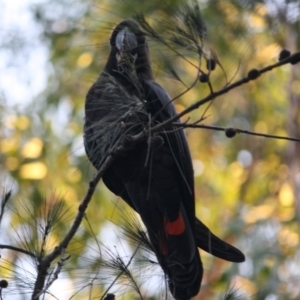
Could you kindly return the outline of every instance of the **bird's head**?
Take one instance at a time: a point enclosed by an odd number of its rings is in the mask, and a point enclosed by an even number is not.
[[[114,30],[111,37],[110,41],[111,47],[115,49],[117,61],[128,61],[128,59],[135,61],[138,54],[139,49],[145,45],[146,41],[144,33],[141,30],[136,22],[130,19],[126,19],[118,24]]]

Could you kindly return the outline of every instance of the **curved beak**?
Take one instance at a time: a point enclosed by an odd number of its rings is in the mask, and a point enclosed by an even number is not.
[[[120,52],[125,52],[129,50],[131,50],[137,47],[137,40],[135,34],[130,31],[126,26],[124,29],[123,29],[117,34],[116,39],[116,46]]]

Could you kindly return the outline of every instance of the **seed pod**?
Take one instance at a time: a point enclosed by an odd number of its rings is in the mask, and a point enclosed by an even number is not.
[[[204,73],[203,73],[199,76],[199,80],[201,83],[205,83],[209,81],[209,77],[208,74]]]
[[[300,63],[300,54],[293,56],[290,61],[291,64],[294,65],[298,63],[299,61]]]
[[[208,59],[206,62],[206,64],[207,70],[211,71],[215,70],[216,66],[216,63],[215,59]]]
[[[0,288],[7,288],[8,286],[8,281],[6,280],[1,280],[0,283]]]
[[[253,69],[249,71],[248,74],[248,79],[253,80],[257,79],[260,75],[259,71],[257,69]]]
[[[108,293],[104,299],[105,300],[115,300],[115,295],[110,293]]]
[[[232,128],[227,128],[225,131],[225,135],[229,138],[231,138],[235,136],[237,132],[236,129]]]
[[[289,50],[283,49],[284,50],[280,50],[282,51],[280,52],[278,60],[281,61],[285,59],[291,55],[291,52]]]

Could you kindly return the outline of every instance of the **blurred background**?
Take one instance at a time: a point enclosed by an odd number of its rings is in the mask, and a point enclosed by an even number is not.
[[[38,0],[14,1],[2,0],[0,14],[0,184],[3,196],[11,188],[12,196],[7,205],[1,224],[0,244],[9,244],[39,253],[43,242],[40,227],[44,219],[53,218],[55,225],[47,238],[45,249],[51,250],[67,232],[95,171],[85,156],[82,133],[85,95],[103,68],[109,52],[109,37],[115,25],[123,19],[142,13],[150,23],[163,33],[165,20],[173,20],[177,8],[182,6],[184,1],[84,0]],[[300,148],[297,142],[240,134],[229,140],[223,132],[203,129],[186,129],[195,169],[196,203],[197,215],[214,233],[239,247],[246,254],[246,262],[238,265],[225,262],[201,251],[206,275],[198,299],[218,299],[227,288],[237,289],[236,295],[265,300],[300,299],[300,250],[299,246],[300,196]],[[220,63],[211,75],[212,86],[215,91],[244,76],[253,68],[260,68],[276,62],[281,49],[286,48],[293,53],[300,50],[300,2],[286,0],[266,1],[198,1],[208,31],[204,42],[206,49],[214,52]],[[214,100],[209,106],[203,106],[189,114],[190,120],[198,120],[206,110],[204,124],[238,128],[257,132],[283,136],[300,137],[300,65],[286,65],[267,74]],[[113,279],[99,264],[105,253],[109,256],[118,253],[129,257],[134,248],[122,235],[119,226],[127,217],[120,212],[130,210],[100,183],[87,211],[86,218],[67,251],[71,256],[65,270],[52,287],[47,299],[98,299]],[[30,299],[37,267],[27,255],[0,249],[0,279],[8,279],[9,287],[2,291],[3,299]],[[169,53],[156,41],[149,40],[149,47],[156,80],[174,97],[184,90],[185,86],[172,77],[165,66],[170,60],[186,86],[195,82],[196,70],[178,55]],[[156,299],[163,290],[159,268],[152,270],[141,265],[135,266],[136,281],[145,299]],[[199,83],[175,102],[178,112],[210,93],[206,85]],[[113,289],[118,299],[140,299],[134,287],[120,279]],[[184,49],[183,55],[197,65],[197,60]]]

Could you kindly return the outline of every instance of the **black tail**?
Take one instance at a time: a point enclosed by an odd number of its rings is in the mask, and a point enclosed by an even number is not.
[[[239,250],[231,245],[220,239],[211,232],[208,227],[205,226],[200,220],[196,218],[195,221],[195,232],[197,247],[198,247],[215,256],[225,260],[237,263],[244,262],[245,258],[244,254]]]

